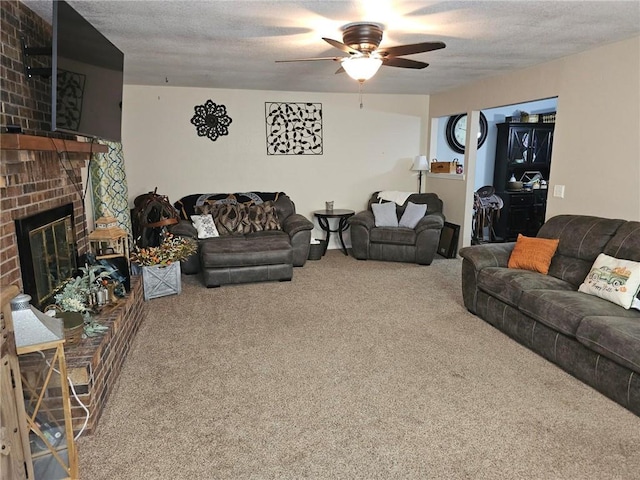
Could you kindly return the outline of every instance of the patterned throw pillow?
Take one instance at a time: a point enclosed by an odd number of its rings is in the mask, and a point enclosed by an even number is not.
[[[215,237],[220,236],[213,220],[212,215],[208,214],[206,215],[192,215],[191,218],[193,226],[195,227],[198,233],[198,238],[203,239]]]
[[[259,204],[247,203],[242,204],[230,203],[205,203],[196,207],[197,212],[204,215],[209,214],[212,216],[220,235],[240,235],[258,231],[275,230],[282,230],[277,213],[276,207],[274,201],[268,201]]]
[[[546,275],[549,270],[549,266],[559,244],[559,239],[532,238],[518,234],[517,240],[508,262],[508,268],[522,269],[536,271]]]
[[[211,214],[218,231],[220,235],[230,235],[237,234],[238,227],[240,223],[241,218],[238,206],[234,204],[220,203],[206,204],[199,206],[196,210],[203,214]]]
[[[238,216],[238,222],[235,233],[238,234],[246,234],[252,232],[251,225],[249,220],[251,204],[237,204]]]
[[[213,216],[214,205],[209,203],[205,203],[201,205],[196,205],[194,208],[195,213],[199,215],[203,215],[210,214]]]
[[[640,289],[640,263],[628,260],[618,259],[602,253],[598,256],[585,280],[579,287],[579,291],[585,293],[597,296],[628,309],[634,307],[634,300]]]
[[[255,205],[250,205],[247,210],[247,214],[246,221],[251,232],[274,230],[280,230],[282,229],[279,221],[274,203],[270,201]]]

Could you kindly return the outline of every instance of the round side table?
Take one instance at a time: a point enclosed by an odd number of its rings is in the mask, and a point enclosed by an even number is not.
[[[319,225],[322,230],[326,232],[325,247],[323,254],[325,253],[330,239],[331,233],[338,233],[344,255],[348,255],[347,249],[344,242],[343,233],[349,227],[347,219],[354,215],[356,211],[345,209],[338,209],[328,210],[324,210],[318,210],[313,212],[313,214],[318,220]],[[339,219],[336,229],[332,229],[329,223],[329,219],[333,219],[335,218]]]

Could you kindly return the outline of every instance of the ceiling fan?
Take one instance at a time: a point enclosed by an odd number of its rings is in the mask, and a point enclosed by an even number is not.
[[[441,49],[447,46],[442,42],[426,42],[388,47],[378,48],[383,36],[383,26],[377,23],[365,22],[349,23],[343,27],[343,42],[323,37],[324,41],[336,48],[350,55],[341,57],[318,57],[275,61],[279,63],[284,62],[313,61],[329,60],[341,62],[341,66],[335,74],[344,72],[362,84],[366,80],[370,79],[382,65],[393,67],[416,69],[424,69],[430,64],[423,62],[399,57]]]

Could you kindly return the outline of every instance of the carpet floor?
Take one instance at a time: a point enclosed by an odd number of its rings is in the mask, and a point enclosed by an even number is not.
[[[437,258],[431,266],[356,260],[332,249],[325,257],[295,269],[292,281],[203,288],[197,276],[183,276],[182,294],[153,300],[95,433],[78,439],[82,479],[448,479],[628,479],[640,477],[640,419],[466,311],[461,299],[460,261]]]

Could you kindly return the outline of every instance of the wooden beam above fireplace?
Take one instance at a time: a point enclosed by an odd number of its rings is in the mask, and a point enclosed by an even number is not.
[[[10,134],[6,133],[0,135],[0,145],[3,150],[47,151],[77,153],[108,153],[108,146],[96,143],[84,142],[48,137],[19,134]]]

